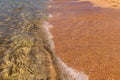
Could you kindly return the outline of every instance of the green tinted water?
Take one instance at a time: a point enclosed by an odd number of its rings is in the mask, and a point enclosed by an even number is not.
[[[47,13],[45,13],[47,6],[47,0],[0,0],[0,80],[53,80],[56,78],[56,74],[55,69],[53,65],[52,54],[53,53],[50,47],[50,40],[48,37],[47,31],[46,31],[44,27],[42,27],[42,23],[47,16]]]

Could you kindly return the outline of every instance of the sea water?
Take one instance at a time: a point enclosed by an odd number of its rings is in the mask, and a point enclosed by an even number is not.
[[[52,60],[48,61],[48,59],[51,59],[44,51],[47,51],[44,49],[42,49],[47,47],[48,52],[50,51],[53,53],[54,53],[54,44],[53,42],[51,33],[49,31],[49,27],[51,27],[51,25],[47,22],[45,21],[47,17],[48,19],[48,15],[46,12],[47,7],[48,9],[48,5],[47,4],[48,0],[0,0],[0,51],[0,79],[5,80],[3,79],[12,80],[26,80],[26,78],[29,80],[75,80],[86,80],[88,79],[87,76],[82,73],[75,71],[71,68],[69,67],[63,62],[53,54],[52,53],[51,57],[54,57],[53,63]],[[54,72],[53,66],[50,65],[56,65],[58,70],[58,72]],[[38,29],[39,28],[35,27],[39,22],[39,26],[42,26],[42,28]],[[59,74],[58,78],[55,79],[54,74],[56,77],[56,73]],[[37,47],[39,46],[40,48]],[[32,65],[32,69],[31,67]],[[49,68],[50,66],[50,70]]]

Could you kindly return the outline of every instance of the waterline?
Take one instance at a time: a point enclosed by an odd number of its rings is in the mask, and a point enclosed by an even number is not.
[[[52,56],[56,58],[55,60],[58,60],[54,62],[57,62],[54,64],[52,64],[57,66],[59,71],[61,71],[59,73],[60,75],[59,76],[61,80],[67,80],[65,79],[70,80],[88,80],[88,76],[81,72],[79,72],[70,67],[62,61],[59,57],[55,56]],[[54,46],[53,36],[50,31],[51,28],[53,28],[53,25],[52,25],[48,22],[45,21],[43,25],[43,26],[45,29],[48,36],[49,42],[49,43],[51,46],[50,47],[52,51],[53,49],[53,53],[54,52],[55,44]],[[52,54],[54,55],[56,54]]]

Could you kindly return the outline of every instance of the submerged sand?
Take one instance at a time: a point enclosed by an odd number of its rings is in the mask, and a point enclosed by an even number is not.
[[[76,0],[67,0],[65,1],[61,0],[57,0],[50,3],[52,8],[48,10],[54,17],[49,20],[49,21],[54,27],[51,31],[54,36],[55,46],[55,53],[69,66],[79,71],[83,72],[87,75],[89,76],[89,80],[120,80],[120,32],[120,22],[119,24],[120,18],[120,11],[118,8],[117,10],[109,8],[103,8],[98,6],[94,6],[92,5],[94,4],[89,1],[85,1],[79,2]]]

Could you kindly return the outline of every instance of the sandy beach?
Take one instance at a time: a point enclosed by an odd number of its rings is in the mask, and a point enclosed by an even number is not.
[[[50,4],[51,8],[47,11],[53,15],[53,18],[49,19],[48,21],[55,27],[51,29],[51,31],[54,37],[55,48],[55,52],[58,57],[59,57],[70,67],[84,73],[89,76],[89,80],[120,80],[120,32],[120,10],[107,7],[95,6],[98,4],[92,4],[94,3],[89,1],[65,0],[53,0]]]

